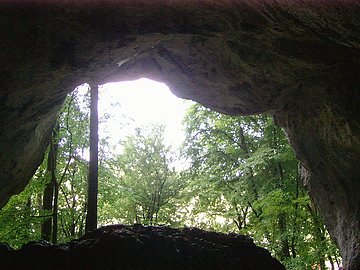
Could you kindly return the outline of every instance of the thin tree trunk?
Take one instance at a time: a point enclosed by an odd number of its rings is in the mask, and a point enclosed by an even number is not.
[[[331,270],[335,270],[334,262],[331,255],[328,255],[328,259],[330,263],[331,266]]]
[[[32,234],[32,230],[33,224],[31,221],[32,221],[32,219],[27,217],[28,218],[28,222],[29,222],[27,227],[26,230],[26,236],[25,234],[24,239],[29,239],[31,234]],[[27,199],[25,206],[26,211],[29,211],[31,214],[32,203],[31,194]]]
[[[46,186],[46,187],[44,191],[42,202],[43,200],[43,205],[42,210],[52,211],[53,195],[53,183],[51,180]],[[52,221],[51,217],[47,219],[41,224],[41,237],[43,240],[50,241],[51,237],[52,225]]]
[[[83,212],[80,217],[79,226],[78,237],[81,237],[83,234],[84,229],[84,225],[86,217],[85,218],[86,212],[86,203],[83,205],[84,209],[83,207]]]
[[[324,255],[322,252],[325,240],[324,232],[318,215],[313,209],[310,204],[307,204],[307,208],[313,220],[314,227],[314,235],[315,239],[317,242],[318,249],[315,251],[318,258],[319,266],[320,266],[320,270],[326,270],[325,260]]]
[[[334,257],[338,268],[340,268],[340,266],[341,264],[336,255]]]
[[[53,244],[57,244],[58,225],[58,200],[59,190],[59,186],[57,182],[54,182],[54,200],[53,211],[52,236],[52,242]]]
[[[56,133],[59,128],[56,123],[52,132],[52,137],[50,143],[50,147],[48,156],[47,167],[47,171],[50,172],[50,177],[51,177],[49,182],[46,186],[44,192],[42,201],[43,209],[49,211],[53,213],[52,217],[44,221],[41,225],[41,235],[42,239],[48,241],[52,240],[52,228],[53,222],[52,218],[54,214],[53,209],[54,187],[57,182],[56,177],[57,150],[58,146],[56,139]]]
[[[240,124],[240,134],[239,132],[240,138],[240,143],[241,147],[244,152],[246,159],[249,159],[250,157],[250,152],[248,148],[247,143],[245,138],[243,129]],[[250,177],[251,184],[251,188],[254,196],[254,200],[257,200],[258,198],[258,193],[255,182],[253,169],[250,166],[247,173]]]
[[[287,232],[287,218],[286,213],[282,212],[279,216],[278,218],[278,222],[280,233],[280,242],[281,248],[280,255],[280,259],[283,260],[290,258],[290,247],[289,240]],[[278,184],[278,188],[284,191],[284,187],[285,185],[284,181],[285,177],[284,174],[284,170],[281,162],[277,161],[275,161],[274,166],[274,174],[279,177],[278,178],[279,180]],[[273,136],[272,147],[275,149],[279,147],[278,138],[278,129],[274,126],[272,134],[273,134]]]
[[[90,159],[89,163],[88,186],[88,202],[85,231],[88,232],[97,228],[97,207],[98,185],[98,85],[92,84],[90,87],[91,104],[90,105]]]
[[[235,208],[236,214],[236,218],[233,219],[234,222],[238,230],[240,231],[244,228],[246,227],[246,220],[249,206],[248,208],[248,206],[243,209],[240,210],[237,204],[236,203],[232,206]]]
[[[285,213],[281,213],[279,216],[279,220],[278,221],[280,233],[281,233],[280,238],[281,248],[280,255],[280,259],[283,260],[290,258],[290,250],[288,238],[286,232],[287,225],[286,221],[286,217]]]
[[[281,235],[280,244],[281,242],[281,254],[280,256],[282,260],[287,259],[285,258],[290,258],[290,248],[288,236],[287,231],[287,218],[285,213],[281,213],[279,216],[278,220],[279,228]],[[279,181],[280,179],[279,185],[279,189],[280,187],[283,191],[284,189],[284,174],[282,166],[280,162],[277,162],[276,165],[279,176]]]
[[[299,182],[300,178],[299,171],[298,169],[296,180],[296,185],[295,196],[296,201],[295,206],[295,211],[294,215],[292,232],[291,243],[291,247],[292,257],[295,258],[296,258],[297,255],[296,248],[295,242],[296,244],[297,233],[296,233],[298,229],[297,222],[299,207],[298,199],[299,197]]]
[[[76,216],[76,211],[77,201],[75,191],[76,193],[74,186],[74,182],[75,170],[73,170],[72,178],[71,183],[72,202],[71,209],[71,220],[70,231],[70,235],[73,237],[75,237],[76,231],[76,226],[79,219],[79,216]]]

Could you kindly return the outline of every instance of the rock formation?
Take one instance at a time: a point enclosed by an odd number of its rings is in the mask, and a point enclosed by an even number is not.
[[[60,270],[67,269],[90,270],[95,269],[112,270],[116,269],[129,270],[150,270],[154,269],[171,270],[188,270],[202,269],[215,270],[222,269],[230,270],[234,269],[245,270],[286,270],[278,261],[271,257],[269,252],[262,248],[257,247],[249,238],[235,234],[229,235],[212,232],[208,232],[193,228],[173,229],[166,227],[144,227],[140,225],[129,226],[115,225],[101,228],[85,235],[79,239],[60,245],[52,245],[46,242],[39,242],[29,243],[19,250],[13,250],[4,248],[0,254],[1,265],[13,270],[22,269],[45,269]]]
[[[114,81],[129,80],[145,77],[165,82],[178,97],[194,100],[223,113],[240,114],[271,113],[279,125],[284,128],[295,151],[302,164],[302,175],[311,197],[324,217],[331,235],[339,246],[347,269],[360,269],[360,133],[359,107],[360,103],[360,7],[358,1],[254,1],[216,0],[188,1],[181,0],[125,1],[53,1],[49,2],[9,1],[0,3],[0,76],[1,80],[0,105],[0,205],[4,204],[10,196],[22,190],[42,160],[52,125],[67,93],[84,82],[94,81],[100,84]]]

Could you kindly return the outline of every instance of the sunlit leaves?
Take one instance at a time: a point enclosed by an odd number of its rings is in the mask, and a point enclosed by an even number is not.
[[[101,225],[116,223],[168,224],[174,226],[197,226],[202,228],[226,232],[235,231],[252,236],[257,243],[267,248],[291,270],[310,269],[313,265],[324,263],[323,259],[330,256],[334,259],[338,257],[337,250],[330,240],[321,219],[301,186],[298,171],[298,162],[281,129],[275,126],[271,117],[266,115],[256,116],[228,116],[217,113],[198,105],[193,105],[189,110],[184,120],[186,137],[182,150],[175,153],[163,142],[164,127],[160,125],[138,128],[133,135],[122,139],[121,152],[111,153],[111,147],[106,138],[100,141],[99,180],[99,221]],[[78,95],[73,94],[67,99],[58,121],[57,137],[59,141],[57,172],[58,179],[62,179],[59,204],[59,220],[60,226],[59,239],[63,241],[79,236],[83,233],[83,226],[86,207],[86,192],[88,137],[88,115],[86,94]],[[38,226],[42,219],[38,216],[50,214],[41,212],[38,198],[41,194],[49,177],[45,162],[39,169],[27,189],[17,197],[13,197],[6,207],[0,211],[0,241],[7,241],[16,247],[39,236]],[[185,170],[180,171],[174,167],[181,154],[188,162]],[[16,222],[16,227],[9,226]]]
[[[114,165],[119,168],[118,188],[120,196],[118,206],[117,215],[122,222],[132,223],[134,222],[148,224],[171,223],[171,216],[175,213],[176,199],[183,185],[183,183],[173,167],[174,158],[170,148],[164,144],[164,127],[159,125],[151,126],[137,129],[134,135],[129,136],[122,142],[123,146],[123,151],[117,158]]]
[[[325,232],[323,223],[316,213],[309,207],[309,199],[301,187],[298,172],[298,162],[281,129],[275,126],[271,118],[267,115],[239,117],[222,115],[198,105],[193,105],[184,120],[186,131],[186,141],[183,148],[191,165],[189,190],[193,197],[191,210],[194,224],[208,229],[214,228],[225,231],[234,230],[251,235],[258,244],[268,248],[271,252],[291,269],[307,269],[311,264],[322,263],[325,256],[338,256]],[[215,219],[223,218],[218,225],[214,225]],[[202,222],[206,216],[206,222]]]

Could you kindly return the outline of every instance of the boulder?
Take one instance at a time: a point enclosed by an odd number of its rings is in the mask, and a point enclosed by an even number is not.
[[[271,256],[267,250],[257,247],[250,238],[241,235],[210,232],[194,228],[175,229],[166,227],[143,226],[137,224],[132,226],[120,225],[114,225],[100,228],[92,232],[86,234],[81,238],[65,244],[57,245],[41,242],[33,242],[24,246],[19,250],[10,250],[0,254],[1,266],[7,269],[46,269],[66,269],[91,270],[95,269],[110,270],[118,269],[127,270],[139,269],[144,270],[160,269],[167,270],[180,270],[203,269],[216,270],[220,269],[229,270],[235,269],[242,270],[285,270],[284,266]]]

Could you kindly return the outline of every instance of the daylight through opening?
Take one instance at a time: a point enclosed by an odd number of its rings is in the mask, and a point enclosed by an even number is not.
[[[340,255],[331,240],[321,219],[301,184],[298,169],[298,162],[282,130],[275,125],[270,115],[243,116],[230,116],[218,113],[191,101],[184,101],[174,96],[165,84],[145,79],[135,81],[106,84],[99,87],[99,159],[98,226],[121,223],[125,224],[162,225],[180,228],[186,226],[226,233],[240,233],[252,237],[257,244],[266,248],[280,261],[292,269],[308,269],[314,265],[340,265]],[[89,85],[82,85],[75,89],[67,98],[52,133],[52,142],[43,162],[25,190],[20,194],[13,197],[0,213],[1,230],[0,242],[5,242],[14,247],[18,247],[31,240],[45,239],[57,243],[80,237],[84,234],[87,208],[87,180],[89,161]]]

